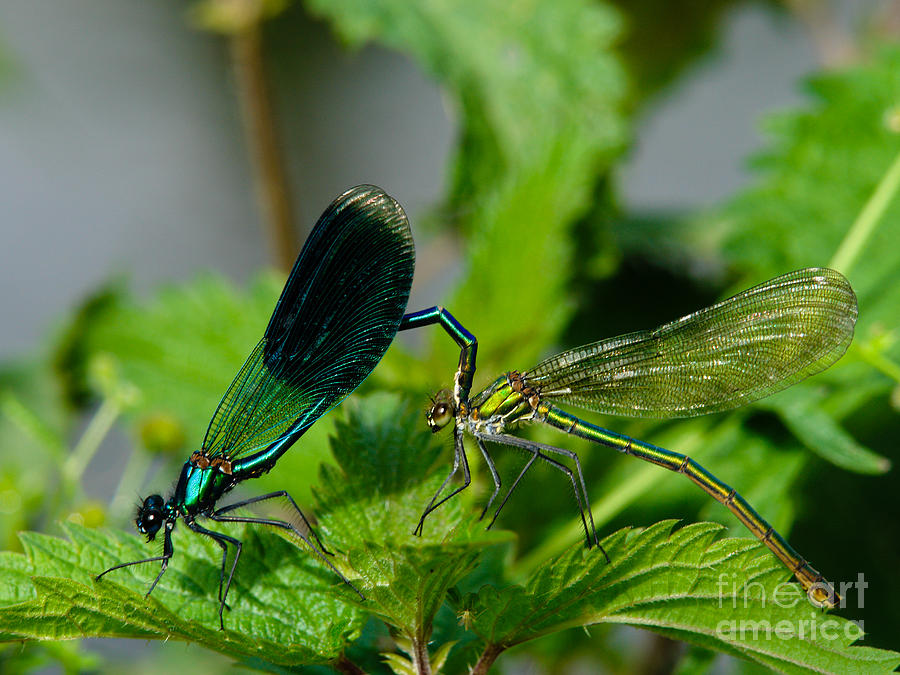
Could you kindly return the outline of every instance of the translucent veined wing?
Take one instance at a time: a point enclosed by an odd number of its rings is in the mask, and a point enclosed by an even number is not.
[[[539,389],[542,397],[610,415],[650,417],[686,417],[731,409],[768,396],[830,366],[842,356],[851,341],[857,315],[857,300],[847,280],[838,272],[824,268],[808,268],[782,275],[723,301],[653,330],[633,333],[587,345],[550,357],[525,374],[526,383]]]
[[[279,455],[317,419],[353,391],[376,366],[392,341],[405,310],[414,272],[415,252],[407,218],[399,204],[379,188],[363,184],[343,193],[326,209],[309,236],[291,272],[263,336],[224,395],[210,423],[202,446],[211,458],[222,454],[232,459],[279,448]]]

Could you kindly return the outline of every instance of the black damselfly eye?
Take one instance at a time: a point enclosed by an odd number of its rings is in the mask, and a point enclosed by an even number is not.
[[[139,507],[135,521],[136,527],[140,533],[146,535],[148,542],[153,541],[154,537],[165,521],[164,510],[164,499],[159,495],[151,495],[144,500],[143,504]]]

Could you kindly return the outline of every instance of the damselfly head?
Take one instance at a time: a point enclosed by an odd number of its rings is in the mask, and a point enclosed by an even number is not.
[[[140,533],[146,535],[148,542],[153,541],[154,537],[165,521],[164,499],[159,495],[151,495],[145,499],[143,503],[138,508],[135,520],[136,527]]]
[[[455,409],[450,392],[447,390],[442,390],[435,396],[432,399],[431,405],[426,412],[426,422],[434,434],[447,426],[455,417]]]

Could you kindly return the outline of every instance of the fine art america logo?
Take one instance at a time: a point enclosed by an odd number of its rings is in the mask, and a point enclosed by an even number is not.
[[[863,622],[830,617],[819,610],[810,612],[808,618],[775,620],[730,618],[720,621],[716,627],[716,633],[723,639],[770,639],[833,640],[843,635],[852,640],[862,639],[864,635]],[[771,595],[767,595],[765,587],[757,582],[746,583],[726,574],[721,574],[717,583],[720,608],[729,607],[733,609],[773,606],[783,609],[793,608],[802,602],[811,602],[801,587],[795,583],[785,582],[777,585]],[[841,598],[840,608],[850,605],[864,608],[864,593],[868,585],[861,572],[855,582],[840,582],[838,592]]]

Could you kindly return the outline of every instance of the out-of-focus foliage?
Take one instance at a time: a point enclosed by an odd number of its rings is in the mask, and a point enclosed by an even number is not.
[[[43,642],[11,643],[0,647],[0,670],[11,675],[17,675],[35,672],[44,672],[59,666],[67,673],[94,672],[100,668],[102,661],[97,655],[81,650],[78,642],[58,642],[44,641]]]
[[[64,342],[59,362],[89,361],[92,355],[110,355],[118,362],[122,381],[139,383],[141,403],[136,412],[141,417],[156,411],[164,411],[173,415],[177,423],[191,434],[191,442],[199,443],[205,430],[197,428],[197,421],[210,417],[222,394],[264,330],[283,282],[274,275],[266,275],[245,292],[239,292],[219,277],[207,276],[189,284],[163,289],[149,302],[139,302],[121,292],[107,296],[101,307],[92,311],[88,320],[79,322],[76,332]]]
[[[272,19],[284,11],[290,4],[290,0],[197,0],[190,9],[189,14],[192,23],[198,27],[207,30],[229,35],[256,28],[261,22]]]
[[[643,101],[671,82],[692,63],[715,48],[722,20],[730,11],[755,3],[777,7],[778,3],[768,0],[689,0],[675,3],[664,0],[612,0],[614,4],[626,18],[626,34],[620,46],[620,52],[628,68],[629,75],[640,85],[633,89],[634,95]]]
[[[0,375],[0,438],[6,450],[0,470],[0,533],[4,549],[19,549],[16,534],[19,530],[43,527],[48,480],[65,455],[64,433],[67,429],[65,410],[58,387],[46,365],[31,362],[5,369]]]
[[[307,5],[315,13],[332,21],[339,36],[354,46],[373,40],[410,54],[452,92],[459,114],[460,135],[448,206],[466,236],[465,277],[453,297],[444,300],[481,340],[481,364],[500,364],[500,356],[531,361],[559,333],[571,310],[565,288],[573,252],[568,230],[589,206],[594,182],[624,145],[625,125],[621,110],[626,84],[619,63],[609,52],[621,32],[619,16],[603,3],[575,0],[519,5],[498,0],[445,3],[432,0],[411,4],[402,0],[308,0]],[[434,362],[455,363],[446,339],[436,337]],[[516,316],[515,324],[495,320],[499,316]]]
[[[704,231],[717,233],[720,253],[745,274],[767,277],[779,270],[830,261],[836,256],[851,227],[900,152],[900,49],[892,46],[875,49],[863,65],[809,79],[805,87],[812,100],[809,108],[769,115],[762,126],[770,139],[769,147],[753,159],[752,166],[758,177],[755,185],[734,198],[722,211],[701,222]],[[900,285],[895,283],[899,266],[896,243],[900,240],[900,200],[892,199],[879,219],[878,225],[857,256],[841,265],[857,293],[861,306],[857,337],[869,342],[876,326],[896,327]],[[892,358],[900,357],[900,344],[893,344],[888,352]]]

